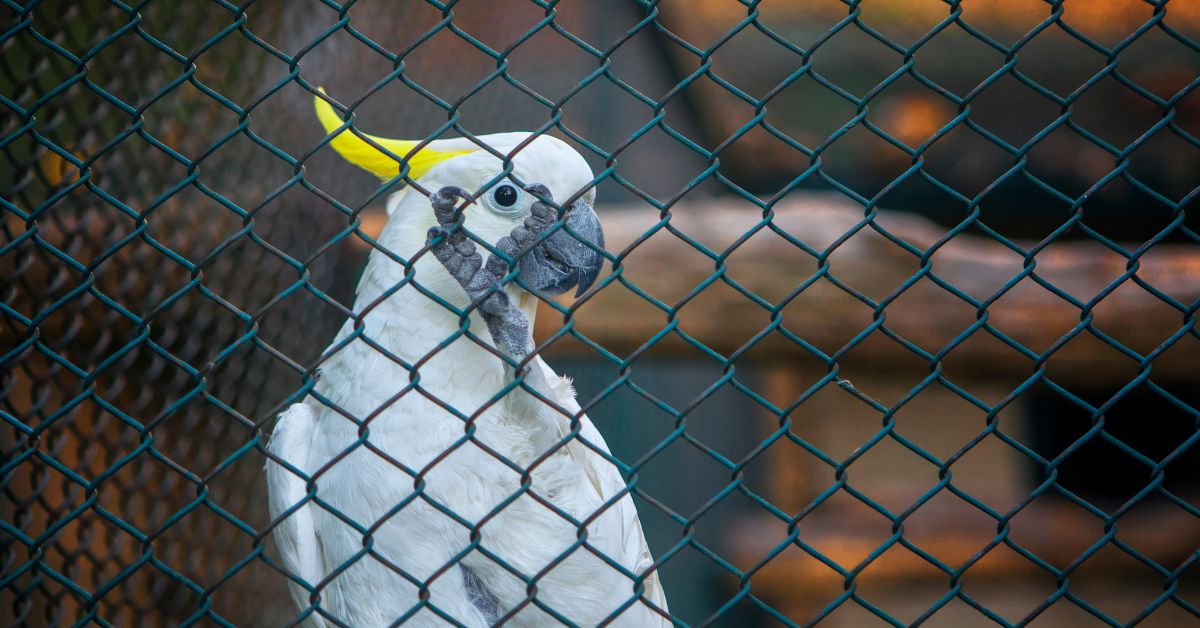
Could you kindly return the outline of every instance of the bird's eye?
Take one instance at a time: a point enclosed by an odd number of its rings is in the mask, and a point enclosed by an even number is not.
[[[482,204],[493,212],[503,216],[510,217],[521,215],[528,212],[530,205],[537,199],[522,189],[510,179],[497,184],[481,196]]]
[[[517,202],[519,194],[515,187],[506,184],[498,187],[493,191],[493,199],[497,206],[505,208],[511,207]]]

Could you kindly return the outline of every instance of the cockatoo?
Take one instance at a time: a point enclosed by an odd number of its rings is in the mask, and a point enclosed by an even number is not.
[[[374,145],[405,159],[409,176],[431,195],[407,187],[388,198],[388,217],[357,288],[353,312],[325,353],[311,394],[281,414],[269,439],[266,472],[274,536],[295,602],[309,625],[383,626],[392,624],[485,626],[501,621],[512,626],[581,625],[653,626],[672,625],[654,562],[622,475],[609,459],[604,439],[580,408],[569,380],[558,376],[531,349],[537,293],[558,294],[575,287],[580,294],[594,282],[601,268],[602,231],[593,207],[593,173],[580,154],[556,137],[505,132],[478,138],[490,151],[467,139],[439,139],[426,144],[354,134],[323,96],[315,98],[317,114],[341,156],[389,181],[399,173],[399,163]],[[551,201],[577,198],[561,215]]]

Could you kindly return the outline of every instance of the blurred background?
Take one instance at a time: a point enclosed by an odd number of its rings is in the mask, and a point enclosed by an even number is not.
[[[0,415],[4,420],[0,514],[0,613],[17,625],[55,625],[93,616],[115,625],[202,622],[281,625],[293,616],[281,575],[269,565],[259,441],[340,324],[383,214],[379,183],[323,146],[305,83],[354,108],[361,131],[410,138],[539,129],[569,141],[601,172],[597,205],[620,271],[574,313],[574,331],[542,349],[551,365],[569,375],[616,455],[636,469],[639,509],[675,615],[685,624],[858,626],[923,620],[938,625],[1130,623],[1173,626],[1196,612],[1200,461],[1192,446],[1200,419],[1200,250],[1194,199],[1200,177],[1200,2],[965,0],[759,2],[560,2],[547,10],[528,0],[432,2],[359,0],[345,14],[317,0],[141,4],[136,15],[117,3],[50,1],[0,5],[0,181],[5,210],[0,258]],[[565,318],[549,306],[538,317],[539,336],[549,338]]]

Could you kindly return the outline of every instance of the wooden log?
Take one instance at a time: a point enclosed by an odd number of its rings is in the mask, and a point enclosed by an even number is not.
[[[668,229],[656,212],[644,206],[602,210],[609,251],[618,256],[620,275],[577,305],[574,328],[618,355],[629,356],[674,322],[679,328],[654,343],[656,352],[696,355],[685,334],[722,355],[751,359],[783,359],[825,369],[831,360],[881,369],[930,369],[932,361],[904,345],[909,342],[930,354],[945,353],[942,363],[950,372],[1025,378],[1035,371],[1035,360],[1006,344],[1001,335],[1046,359],[1052,376],[1098,383],[1125,383],[1138,372],[1139,362],[1101,339],[1101,333],[1141,356],[1149,355],[1190,324],[1191,330],[1153,358],[1153,374],[1163,377],[1191,377],[1200,370],[1200,340],[1194,318],[1128,279],[1122,279],[1130,260],[1092,240],[1056,241],[1027,257],[984,235],[960,234],[938,246],[948,229],[913,214],[881,211],[871,224],[864,224],[864,209],[838,196],[810,194],[777,205],[771,224],[817,251],[818,258],[762,225],[761,214],[748,204],[721,203],[678,205],[672,210]],[[1137,259],[1135,277],[1188,306],[1200,299],[1200,245],[1158,243]],[[539,315],[539,337],[548,338],[564,317],[545,307]],[[778,308],[781,326],[825,354],[820,356],[776,329],[755,340],[773,322],[772,306]],[[556,343],[547,352],[588,353],[587,345],[567,339]],[[899,240],[929,254],[927,274],[920,257],[892,241]],[[935,276],[975,300],[974,304],[933,281]],[[739,286],[771,304],[765,307],[738,291]],[[720,260],[714,261],[686,239],[709,248]],[[967,333],[984,316],[989,328]],[[879,318],[884,326],[860,338]],[[653,306],[640,290],[661,301],[663,307]],[[1023,251],[1032,251],[1037,243],[1018,242]],[[1056,287],[1069,297],[1056,294],[1035,279]],[[1027,265],[1034,273],[1020,279]],[[1131,254],[1139,245],[1126,243]]]
[[[929,370],[934,362],[920,353],[944,354],[938,363],[951,374],[1025,379],[1036,371],[1035,360],[1006,343],[1000,336],[1046,358],[1047,371],[1058,380],[1108,385],[1126,383],[1138,373],[1139,361],[1100,338],[1105,336],[1143,357],[1157,351],[1151,364],[1155,378],[1193,378],[1200,370],[1200,336],[1195,319],[1124,276],[1130,260],[1092,240],[1056,241],[1029,257],[1035,274],[1007,287],[1026,268],[1026,257],[991,238],[963,233],[938,246],[947,229],[913,214],[881,211],[871,224],[864,224],[862,208],[837,195],[797,194],[777,206],[770,224],[816,251],[816,257],[764,225],[760,211],[748,204],[729,201],[676,205],[667,223],[649,206],[601,207],[609,251],[620,258],[620,278],[602,275],[604,286],[575,305],[574,329],[619,356],[631,356],[670,325],[675,327],[647,348],[658,355],[697,356],[702,354],[685,336],[714,351],[746,361],[787,360],[791,366],[824,372],[836,357],[837,366],[910,373]],[[1184,305],[1200,300],[1200,245],[1159,243],[1137,259],[1136,277]],[[586,344],[565,336],[545,349],[549,355],[595,355]],[[538,338],[543,341],[561,328],[563,316],[544,305],[538,319]],[[50,268],[35,263],[24,269],[32,285],[45,285]],[[134,280],[115,293],[136,304],[145,286]],[[925,275],[921,258],[891,240],[932,252]],[[18,290],[9,306],[33,315]],[[933,276],[974,299],[974,304],[934,282]],[[367,233],[379,228],[382,221],[372,214],[363,224]],[[106,289],[114,274],[101,272],[97,284]],[[984,315],[989,328],[966,333]],[[1064,298],[1035,281],[1035,277],[1069,295]],[[777,317],[781,329],[766,331]],[[879,316],[884,325],[868,333]],[[1025,252],[1036,243],[1017,242]],[[53,319],[43,333],[55,333]],[[765,305],[740,292],[756,294]],[[1189,324],[1193,330],[1174,339]]]

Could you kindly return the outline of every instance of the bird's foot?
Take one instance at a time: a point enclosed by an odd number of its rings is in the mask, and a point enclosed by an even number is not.
[[[431,228],[427,233],[427,245],[450,275],[458,282],[482,316],[497,347],[515,363],[519,363],[528,355],[530,346],[530,332],[528,320],[512,303],[500,282],[508,272],[504,263],[502,272],[491,263],[485,266],[475,244],[462,231],[462,206],[457,203],[460,198],[469,201],[469,196],[459,188],[448,186],[439,190],[430,197],[439,225]]]

